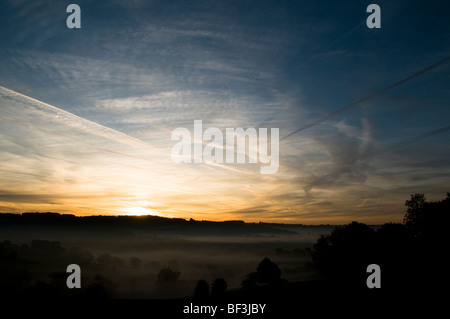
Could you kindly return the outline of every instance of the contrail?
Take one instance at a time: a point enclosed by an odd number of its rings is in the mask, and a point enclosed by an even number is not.
[[[153,145],[121,132],[97,123],[51,105],[28,96],[9,89],[2,86],[0,86],[0,92],[2,89],[8,98],[20,98],[30,102],[35,108],[55,114],[64,120],[66,120],[65,123],[95,134],[103,137],[109,139],[126,144],[135,146],[139,148],[146,147],[154,151],[158,150]]]
[[[328,48],[332,47],[334,45],[341,40],[347,37],[357,30],[360,26],[366,24],[366,20],[363,20],[363,21],[350,30],[345,33],[330,43],[327,47]]]
[[[66,124],[99,136],[127,145],[135,147],[140,150],[143,149],[151,151],[153,155],[168,157],[164,150],[159,149],[152,145],[146,142],[116,130],[89,120],[36,99],[4,87],[0,85],[0,95],[2,94],[9,99],[22,99],[30,103],[34,108],[55,114],[59,117],[63,119]],[[163,162],[151,159],[145,159],[139,156],[132,154],[128,154],[111,150],[104,149],[101,145],[97,147],[98,150],[106,152],[114,153],[125,156],[162,164]],[[217,163],[205,163],[217,169],[220,168],[230,171],[247,174],[247,175],[251,174],[248,171]],[[66,138],[75,139],[77,137],[69,136]],[[21,125],[21,123],[17,123],[17,125]],[[10,121],[12,119],[6,119]]]
[[[441,66],[450,61],[450,56],[443,59],[415,73],[377,92],[363,98],[357,101],[343,107],[329,114],[324,117],[313,122],[303,127],[292,132],[280,139],[282,141],[295,134],[302,131],[319,124],[345,111],[362,103],[378,96],[386,92],[404,84],[432,70]]]
[[[366,24],[366,20],[364,18],[364,20],[350,30],[349,30],[325,46],[320,46],[324,48],[321,50],[328,50],[334,46],[337,43],[343,39],[349,36],[357,30],[361,25]],[[320,54],[315,54],[317,55],[313,55],[304,62],[307,63],[314,59],[318,56],[320,56]]]
[[[422,139],[438,134],[445,132],[450,130],[450,125],[448,126],[429,131],[419,135],[410,138],[394,144],[381,149],[376,153],[379,153],[388,152],[398,148],[403,147],[407,145],[415,142],[421,139]]]

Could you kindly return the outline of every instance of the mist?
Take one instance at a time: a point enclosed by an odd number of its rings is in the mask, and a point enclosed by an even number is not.
[[[125,217],[77,217],[70,215],[48,214],[4,214],[0,229],[0,245],[2,253],[1,274],[3,283],[9,278],[15,278],[9,293],[26,291],[44,284],[64,288],[65,293],[73,293],[65,288],[66,268],[69,264],[77,264],[81,267],[82,288],[102,287],[103,295],[114,298],[178,298],[192,296],[196,284],[200,279],[211,283],[218,278],[224,278],[229,290],[239,289],[247,274],[254,272],[259,262],[266,257],[276,263],[282,272],[282,277],[289,281],[311,280],[317,277],[317,271],[312,263],[310,251],[318,236],[331,232],[332,226],[313,226],[270,224],[249,224],[238,221],[224,222],[189,221],[156,217]],[[21,275],[23,280],[17,280]]]

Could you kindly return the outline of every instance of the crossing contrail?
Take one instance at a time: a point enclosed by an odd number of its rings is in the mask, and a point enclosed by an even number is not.
[[[450,56],[443,59],[415,73],[383,89],[365,97],[357,101],[342,107],[318,120],[314,121],[307,125],[288,134],[280,139],[280,142],[295,134],[305,130],[309,128],[319,124],[343,112],[360,104],[378,96],[386,92],[404,84],[432,70],[441,66],[450,61]]]
[[[388,146],[377,151],[377,153],[382,153],[391,151],[407,145],[415,142],[421,139],[422,139],[438,134],[445,132],[450,130],[450,125],[448,126],[429,131],[413,137],[404,140],[396,143],[392,145]]]

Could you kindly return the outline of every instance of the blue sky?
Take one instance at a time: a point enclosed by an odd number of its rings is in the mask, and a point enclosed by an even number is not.
[[[205,165],[175,164],[170,161],[171,133],[177,127],[193,128],[193,120],[202,120],[204,127],[279,128],[282,137],[360,99],[371,95],[449,56],[450,52],[449,5],[443,2],[417,1],[375,1],[381,8],[381,29],[368,29],[366,7],[374,1],[79,1],[82,29],[67,29],[66,24],[68,1],[2,1],[0,5],[0,85],[6,89],[0,89],[0,211],[48,210],[82,214],[155,213],[163,215],[204,219],[233,219],[309,223],[341,223],[355,220],[371,223],[402,221],[405,200],[413,193],[425,193],[429,199],[442,199],[449,190],[450,160],[449,138],[450,134],[450,63],[446,63],[399,86],[281,141],[279,172],[263,177],[253,165]]]

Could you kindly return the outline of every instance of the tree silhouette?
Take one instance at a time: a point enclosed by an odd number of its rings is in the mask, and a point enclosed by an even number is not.
[[[243,280],[241,284],[242,288],[247,291],[251,291],[255,290],[257,286],[256,285],[256,281],[250,278],[247,278]]]
[[[372,259],[382,268],[383,289],[401,289],[407,286],[409,281],[414,278],[415,266],[415,247],[413,233],[403,224],[388,223],[384,225],[376,231],[376,250]]]
[[[257,267],[256,278],[257,282],[262,283],[274,283],[278,281],[280,279],[281,275],[281,271],[277,265],[268,258],[266,257],[261,261]]]
[[[203,279],[198,281],[194,290],[194,297],[200,299],[204,299],[208,297],[209,295],[209,287],[208,283],[204,280]]]
[[[223,297],[227,288],[227,284],[225,280],[222,278],[218,278],[216,279],[215,279],[212,285],[211,292],[211,294],[215,297]]]
[[[95,275],[86,288],[82,296],[88,299],[104,299],[111,298],[112,289],[114,285],[112,281],[108,279],[101,275]]]
[[[426,241],[430,240],[437,241],[444,239],[443,236],[446,232],[446,228],[449,221],[450,213],[450,193],[447,193],[447,197],[443,201],[428,202],[423,194],[412,194],[410,200],[406,200],[407,211],[404,217],[404,222],[407,227],[414,232],[416,237]]]
[[[176,271],[173,271],[170,267],[166,267],[161,269],[157,276],[157,283],[165,283],[169,282],[176,281],[180,275],[180,272]]]
[[[404,217],[404,223],[407,227],[411,229],[419,236],[422,232],[422,228],[424,221],[425,217],[425,213],[426,199],[424,194],[412,194],[410,200],[406,200],[405,205],[407,207],[407,211]]]
[[[69,249],[68,253],[70,258],[75,261],[83,263],[89,263],[94,261],[94,256],[92,252],[86,249],[75,246]]]
[[[53,285],[50,284],[42,281],[38,281],[38,282],[29,287],[25,295],[25,297],[31,298],[44,299],[48,300],[60,298],[62,297],[61,292],[58,288]]]
[[[375,233],[370,227],[364,224],[352,221],[349,225],[335,228],[330,235],[322,235],[313,247],[312,257],[315,264],[322,273],[333,280],[343,281],[350,285],[358,283],[366,283],[361,279],[366,277],[366,267],[376,259],[376,251],[374,246],[375,238]]]
[[[243,289],[249,292],[254,292],[258,289],[258,284],[272,284],[281,283],[285,281],[284,279],[281,279],[281,271],[279,267],[273,262],[269,258],[265,257],[257,266],[256,272],[252,272],[247,274],[246,278],[242,281],[241,285]]]
[[[427,201],[424,194],[413,194],[410,199],[405,202],[407,209],[404,219],[405,225],[413,234],[415,239],[414,254],[423,257],[414,259],[414,267],[415,271],[414,276],[417,287],[421,287],[425,290],[439,290],[438,284],[442,281],[442,275],[446,272],[448,248],[448,227],[450,220],[450,193],[447,193],[446,199],[439,201]],[[425,258],[425,256],[430,256],[430,258]]]
[[[439,290],[438,286],[446,272],[446,257],[448,249],[447,229],[450,215],[450,193],[444,200],[431,202],[427,201],[424,194],[413,194],[410,199],[405,202],[407,209],[404,218],[404,224],[386,224],[376,230],[364,224],[353,222],[345,226],[337,227],[328,235],[321,235],[313,247],[312,256],[314,263],[322,274],[340,287],[347,287],[350,291],[357,287],[366,290],[367,266],[373,263],[379,265],[382,271],[383,291],[393,292],[393,296],[397,296],[399,291],[406,293],[425,291],[431,292]]]
[[[142,263],[142,260],[140,258],[136,257],[130,257],[130,264],[133,269],[139,269]]]

